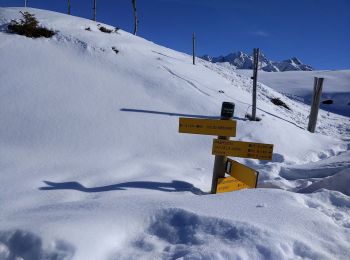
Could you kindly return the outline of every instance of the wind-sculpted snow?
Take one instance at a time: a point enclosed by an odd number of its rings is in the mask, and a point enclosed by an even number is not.
[[[338,191],[346,195],[350,196],[350,168],[348,165],[344,170],[340,170],[335,174],[326,178],[321,178],[323,179],[316,180],[310,185],[305,188],[300,189],[299,192],[304,193],[310,193],[321,189],[325,189]]]
[[[341,171],[341,170],[350,168],[350,160],[349,162],[350,155],[350,151],[346,151],[326,156],[322,154],[317,155],[319,158],[316,162],[311,162],[303,165],[291,166],[284,167],[281,172],[281,176],[290,179],[295,179],[320,178],[327,177]],[[321,160],[320,156],[325,156],[323,160]]]

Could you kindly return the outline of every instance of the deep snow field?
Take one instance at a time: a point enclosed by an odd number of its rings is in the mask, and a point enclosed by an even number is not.
[[[198,59],[195,67],[190,56],[158,45],[120,30],[109,34],[101,32],[93,21],[52,12],[27,8],[29,12],[34,13],[42,25],[57,31],[53,38],[32,39],[6,32],[7,24],[13,19],[21,18],[20,8],[0,8],[0,259],[247,259],[350,259],[350,118],[320,110],[316,132],[312,134],[305,130],[308,122],[309,106],[295,99],[290,98],[264,84],[258,86],[258,116],[263,119],[258,122],[245,121],[245,114],[250,111],[252,84],[250,76],[239,75],[231,69]],[[212,136],[178,134],[178,121],[180,116],[195,117],[218,117],[223,100],[236,103],[237,136],[233,139],[274,144],[273,161],[234,158],[260,172],[258,188],[213,195],[209,194],[214,158],[211,154]],[[270,97],[277,97],[284,101],[292,110],[272,105]]]

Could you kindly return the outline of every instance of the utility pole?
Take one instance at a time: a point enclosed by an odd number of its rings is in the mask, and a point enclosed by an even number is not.
[[[68,15],[71,15],[71,2],[72,1],[68,0]]]
[[[193,32],[192,37],[192,47],[193,61],[193,65],[195,65],[195,32]]]
[[[316,128],[317,119],[320,101],[324,79],[325,78],[319,78],[315,77],[314,80],[313,98],[312,99],[311,109],[310,113],[308,126],[307,130],[312,133],[314,133]]]
[[[259,48],[254,48],[254,52],[253,56],[254,60],[253,67],[253,78],[252,76],[253,81],[253,85],[252,102],[252,114],[251,119],[252,121],[256,121],[256,105],[257,87],[257,80],[258,72],[259,56],[259,52],[260,52]]]
[[[96,21],[96,0],[93,0],[93,20]]]
[[[226,164],[227,158],[226,156],[216,155],[215,157],[212,180],[211,193],[214,194],[216,193],[218,179],[220,178],[224,178],[225,176]],[[221,120],[232,120],[234,112],[235,104],[231,102],[224,102],[222,103],[221,114]],[[229,140],[229,136],[218,136],[218,139]]]

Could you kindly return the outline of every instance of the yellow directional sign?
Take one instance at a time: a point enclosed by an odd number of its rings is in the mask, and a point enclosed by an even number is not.
[[[238,141],[234,141],[219,139],[214,139],[213,144],[212,153],[213,155],[232,156],[238,157],[249,158],[264,160],[272,160],[273,148],[273,144],[266,144],[246,142]]]
[[[228,177],[224,178],[219,178],[218,180],[216,192],[219,193],[228,192],[242,189],[246,188],[249,188],[249,186],[238,180],[232,177]]]
[[[233,136],[232,137],[236,136],[236,121],[230,120],[218,120],[208,119],[188,118],[179,118],[179,133],[201,134],[206,135],[229,136]]]
[[[244,183],[250,187],[251,188],[256,188],[258,177],[258,172],[253,169],[246,166],[233,160],[228,158],[227,160],[226,171],[227,173],[236,179]]]

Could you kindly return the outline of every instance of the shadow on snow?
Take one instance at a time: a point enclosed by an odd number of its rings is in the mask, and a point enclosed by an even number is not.
[[[161,182],[140,181],[134,182],[128,182],[98,187],[94,187],[90,188],[84,186],[78,182],[57,182],[43,181],[47,186],[38,188],[41,190],[75,190],[83,192],[91,193],[112,191],[121,190],[125,190],[129,188],[136,188],[143,189],[156,190],[166,192],[182,192],[186,191],[198,195],[202,195],[206,194],[206,193],[195,187],[191,184],[187,182],[179,181],[175,180],[169,183]]]

